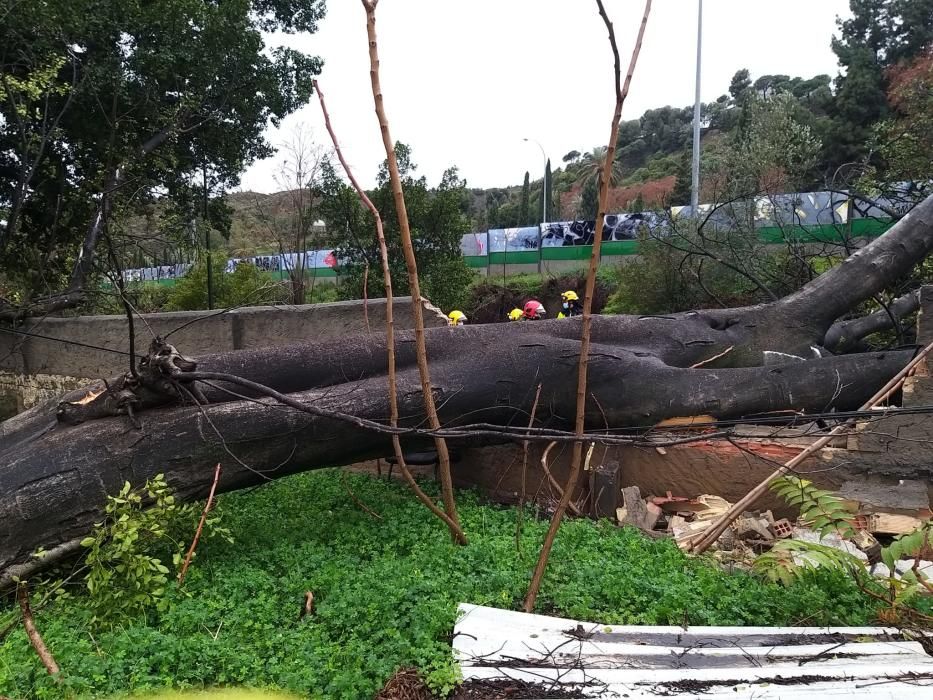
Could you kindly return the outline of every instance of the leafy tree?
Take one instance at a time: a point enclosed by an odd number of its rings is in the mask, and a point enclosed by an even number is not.
[[[238,0],[232,3],[198,0],[128,3],[111,0],[49,0],[6,4],[0,28],[0,252],[4,296],[15,303],[45,297],[62,289],[77,296],[63,301],[76,304],[87,275],[93,274],[94,251],[111,222],[147,200],[162,198],[171,203],[165,213],[189,221],[202,208],[204,189],[215,193],[236,184],[244,166],[273,152],[262,135],[270,121],[274,124],[306,102],[321,61],[291,48],[267,48],[262,33],[314,32],[324,12],[323,0]]]
[[[892,66],[919,56],[933,45],[933,0],[893,0],[890,4],[890,13],[892,17],[890,34],[886,52],[887,63]]]
[[[922,181],[930,179],[933,160],[933,46],[925,54],[890,71],[890,83],[888,98],[893,110],[893,118],[879,125],[878,131],[880,156],[884,162],[884,178],[889,181]]]
[[[412,234],[423,294],[434,303],[448,310],[463,301],[473,274],[466,265],[460,251],[461,237],[470,231],[469,221],[465,215],[467,194],[465,181],[460,179],[455,166],[446,170],[437,186],[430,188],[425,178],[416,176],[417,167],[412,160],[410,147],[397,142],[396,152]],[[364,290],[364,275],[369,298],[385,293],[380,271],[381,265],[373,218],[361,205],[355,192],[338,177],[332,166],[322,168],[321,213],[329,229],[342,237],[338,242],[338,258],[340,262],[341,292],[345,298],[362,298]],[[394,292],[398,294],[409,293],[394,200],[390,186],[387,167],[384,161],[377,176],[377,187],[368,194],[382,217],[388,251]]]
[[[214,302],[214,308],[228,308],[244,305],[259,305],[286,301],[289,291],[282,285],[261,272],[255,265],[240,262],[232,273],[224,273],[226,262],[222,257],[214,255],[212,259]],[[168,295],[163,308],[167,311],[196,310],[208,308],[207,299],[207,264],[202,261],[195,265],[186,276],[178,280]]]
[[[904,205],[916,201],[927,188],[922,184],[929,181],[933,158],[933,48],[925,54],[889,70],[888,75],[890,83],[888,99],[892,109],[891,116],[874,127],[872,146],[877,155],[876,162],[869,166],[857,183],[857,188],[863,192],[885,195],[896,200],[902,199]],[[915,182],[916,191],[906,193],[896,183]]]
[[[581,155],[580,151],[575,150],[571,150],[571,151],[564,155],[562,159],[563,163],[571,163],[578,159]]]
[[[679,159],[675,173],[676,177],[674,187],[670,195],[668,204],[671,206],[684,206],[689,204],[691,200],[692,180],[691,160],[688,154],[684,153]]]
[[[729,94],[736,103],[740,102],[744,94],[751,86],[750,71],[744,68],[737,71],[732,77],[729,88]]]
[[[774,193],[798,190],[810,182],[812,170],[818,159],[821,143],[811,127],[805,123],[802,109],[791,93],[781,92],[771,97],[749,96],[743,109],[744,128],[734,132],[716,149],[710,151],[704,161],[705,181],[709,181],[715,192],[713,198],[719,201],[751,196],[763,192]]]
[[[523,227],[531,223],[529,208],[530,182],[529,172],[526,171],[522,188],[520,210],[520,223]]]
[[[867,155],[871,125],[888,114],[886,69],[914,58],[933,42],[933,0],[850,0],[851,19],[838,22],[840,34],[832,39],[832,47],[845,73],[836,77],[835,123],[829,148],[837,163],[863,159]]]

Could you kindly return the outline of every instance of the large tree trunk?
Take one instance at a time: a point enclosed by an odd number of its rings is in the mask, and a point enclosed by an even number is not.
[[[195,368],[179,360],[181,385],[195,389],[206,405],[185,405],[157,372],[156,361],[141,375],[151,377],[147,387],[120,389],[122,380],[109,380],[111,390],[84,404],[75,403],[89,392],[74,392],[56,404],[41,406],[0,425],[0,577],[42,545],[47,549],[86,533],[100,517],[105,500],[127,480],[136,485],[162,471],[183,500],[205,497],[212,481],[214,464],[223,462],[220,490],[228,491],[303,470],[346,464],[391,451],[388,435],[360,426],[361,419],[388,425],[385,340],[375,336],[362,336],[331,343],[308,343],[199,357]],[[787,299],[755,307],[654,316],[593,317],[587,428],[597,430],[652,425],[665,418],[703,414],[723,419],[786,409],[809,412],[855,408],[911,359],[911,351],[818,357],[827,331],[839,316],[903,275],[933,248],[933,197],[873,243]],[[526,425],[537,385],[542,385],[536,426],[566,429],[573,425],[580,326],[578,319],[427,329],[426,339],[440,419],[445,427],[469,424]],[[397,334],[398,395],[403,426],[423,429],[425,419],[412,333]],[[215,379],[220,373],[234,375],[279,391],[293,406],[282,405],[251,388]],[[483,432],[462,441],[496,441],[495,434]],[[411,447],[428,441],[429,435],[405,437]],[[124,409],[128,396],[134,398],[133,418]],[[184,375],[215,378],[194,383]],[[813,358],[801,361],[770,352]],[[295,410],[300,403],[316,413]]]

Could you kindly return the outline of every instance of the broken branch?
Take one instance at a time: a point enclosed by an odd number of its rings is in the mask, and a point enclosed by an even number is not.
[[[51,653],[45,644],[35,625],[30,605],[28,588],[26,582],[21,582],[18,587],[17,594],[18,601],[21,609],[24,627],[30,642],[49,674],[57,680],[60,673],[60,669]]]
[[[312,85],[317,92],[327,130],[331,138],[337,156],[349,180],[363,203],[374,217],[380,254],[386,298],[386,338],[387,374],[390,416],[390,428],[397,429],[399,414],[397,392],[396,356],[394,330],[392,281],[387,248],[382,219],[378,210],[358,182],[344,157],[335,132],[331,124],[324,97],[316,79]],[[418,499],[436,516],[445,522],[453,535],[458,541],[465,543],[466,539],[458,522],[438,507],[433,501],[419,486],[407,466],[397,432],[393,433],[391,439],[396,460],[404,477]],[[374,1],[370,6],[363,2],[368,11],[376,6]],[[417,308],[420,314],[420,303]]]
[[[219,461],[215,468],[215,473],[213,482],[198,525],[193,539],[187,553],[182,567],[178,576],[178,582],[179,586],[183,585],[187,570],[193,557],[203,529],[208,514],[212,507],[217,486],[219,481],[221,470],[221,465]]]
[[[366,12],[370,63],[370,76],[375,109],[381,131],[400,232],[401,241],[408,273],[414,323],[414,333],[416,345],[416,360],[421,381],[424,406],[429,425],[434,430],[440,429],[440,424],[430,379],[424,330],[423,305],[416,261],[405,200],[395,151],[384,106],[380,79],[375,10],[378,0],[361,0]],[[446,513],[455,526],[450,528],[453,539],[460,544],[466,544],[466,538],[459,525],[453,490],[449,453],[446,441],[437,436],[434,440],[437,453],[442,495]]]
[[[599,13],[606,27],[614,60],[615,106],[611,123],[610,136],[599,185],[598,210],[583,303],[581,341],[579,353],[575,432],[578,439],[574,442],[569,476],[564,492],[552,517],[526,597],[524,607],[526,612],[532,611],[539,590],[551,549],[563,516],[572,498],[581,470],[585,412],[592,304],[595,288],[596,272],[599,264],[603,230],[608,200],[608,196],[622,110],[637,62],[651,7],[651,0],[646,0],[645,6],[624,84],[620,86],[621,74],[620,58],[613,27],[601,0],[596,0]]]

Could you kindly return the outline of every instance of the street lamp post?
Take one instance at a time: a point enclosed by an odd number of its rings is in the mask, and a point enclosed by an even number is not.
[[[701,53],[703,0],[698,0],[697,41],[695,96],[693,127],[692,179],[691,200],[691,214],[695,219],[698,215],[699,191],[700,141],[701,99],[700,95],[701,83]]]
[[[547,196],[548,192],[547,173],[547,157],[544,148],[537,140],[528,138],[523,138],[523,142],[531,142],[536,144],[541,152],[543,160],[544,168],[542,195],[542,218],[541,223],[547,223]],[[538,255],[539,253],[537,268],[539,274],[542,270],[542,254],[541,247],[542,241],[540,223],[538,229]]]

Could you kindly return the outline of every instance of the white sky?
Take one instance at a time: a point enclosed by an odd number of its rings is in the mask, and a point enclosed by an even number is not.
[[[393,139],[410,144],[420,172],[434,185],[445,168],[455,164],[472,187],[519,185],[527,169],[535,180],[544,172],[540,149],[522,138],[539,140],[556,169],[565,153],[607,143],[613,102],[611,50],[593,0],[380,0],[377,16],[382,85]],[[709,101],[728,91],[729,80],[738,68],[748,68],[754,78],[767,73],[807,77],[838,72],[830,43],[837,15],[848,16],[848,0],[705,0],[704,11],[702,100]],[[316,35],[275,38],[325,59],[321,82],[335,129],[347,158],[364,186],[372,186],[384,153],[370,89],[365,16],[360,0],[328,0],[327,14]],[[637,69],[622,119],[635,119],[648,109],[666,105],[685,106],[693,102],[696,40],[696,0],[655,0]],[[604,0],[613,21],[625,70],[643,7],[643,0]],[[286,119],[281,128],[266,135],[277,146],[299,128],[312,129],[315,141],[329,145],[316,95],[311,103]],[[253,165],[244,175],[242,188],[265,192],[275,191],[276,157]]]

